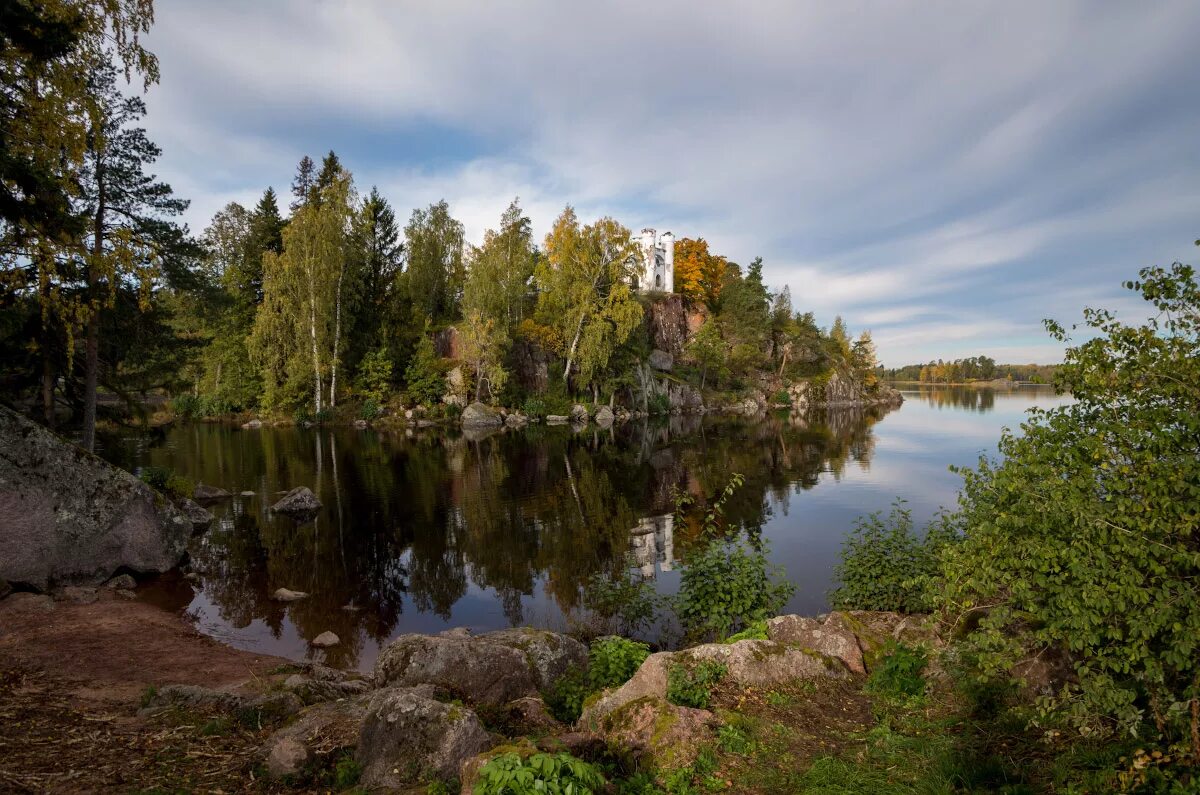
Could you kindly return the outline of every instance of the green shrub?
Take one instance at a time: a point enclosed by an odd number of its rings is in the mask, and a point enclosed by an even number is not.
[[[165,467],[148,466],[142,468],[139,472],[139,478],[156,490],[174,499],[190,498],[194,495],[195,484],[188,478]]]
[[[671,409],[670,401],[667,395],[661,393],[657,393],[650,396],[647,401],[647,413],[653,416],[669,414]]]
[[[378,405],[384,402],[390,390],[393,373],[393,363],[389,349],[385,345],[374,349],[365,354],[359,364],[354,383],[357,394],[368,400],[372,400]]]
[[[436,354],[431,335],[426,327],[405,372],[406,390],[408,397],[413,403],[430,406],[436,403],[446,391],[445,368]]]
[[[370,421],[378,418],[382,414],[382,409],[379,403],[372,397],[365,400],[359,407],[359,418],[365,420]]]
[[[201,412],[201,401],[198,396],[191,394],[183,394],[175,397],[171,400],[171,409],[177,415],[186,419],[195,419],[203,416]]]
[[[841,549],[841,562],[835,567],[834,575],[838,585],[830,594],[831,604],[838,609],[850,609],[907,612],[926,612],[932,608],[930,584],[938,572],[940,551],[958,537],[950,516],[942,515],[929,524],[923,538],[914,533],[911,513],[901,500],[896,500],[886,520],[879,511],[858,519]]]
[[[585,668],[571,668],[556,680],[542,695],[550,714],[563,723],[571,724],[578,720],[581,714],[583,702],[593,692]]]
[[[362,773],[362,767],[356,760],[352,754],[347,753],[338,758],[332,772],[332,784],[335,790],[341,792],[357,785]]]
[[[737,755],[746,755],[753,750],[754,744],[742,730],[732,725],[723,725],[718,730],[718,746],[726,753]]]
[[[1184,742],[1195,760],[1200,754],[1200,599],[1196,598],[1200,529],[1200,291],[1193,268],[1179,264],[1141,270],[1139,281],[1126,284],[1153,306],[1132,315],[1151,318],[1140,325],[1125,325],[1106,310],[1086,309],[1086,340],[1069,346],[1055,377],[1056,388],[1073,396],[1072,403],[1031,412],[1020,433],[1004,433],[999,445],[1001,461],[980,460],[977,469],[964,471],[959,520],[966,536],[943,555],[942,606],[969,631],[966,642],[979,661],[982,675],[1005,672],[1032,649],[1069,649],[1075,677],[1043,705],[1091,736],[1117,731],[1156,739],[1163,747]],[[1065,328],[1047,324],[1057,341],[1070,343]]]
[[[494,757],[481,768],[473,792],[477,795],[591,795],[605,787],[607,783],[600,770],[595,766],[566,753],[535,753],[523,758],[519,753],[511,752]]]
[[[589,650],[588,680],[592,688],[598,690],[623,684],[635,674],[650,652],[647,644],[614,636],[600,639],[593,642]]]
[[[792,405],[792,401],[790,393],[785,389],[781,389],[771,397],[771,401],[773,404],[790,406]]]
[[[910,647],[893,643],[885,651],[882,663],[869,675],[866,687],[869,692],[887,696],[900,697],[918,696],[924,694],[927,685],[923,676],[928,660],[924,649]]]
[[[751,623],[743,630],[732,635],[725,639],[724,643],[734,643],[738,641],[750,639],[764,640],[768,639],[765,619],[755,621]]]
[[[543,419],[548,413],[545,401],[537,397],[530,397],[523,403],[522,412],[531,419]]]
[[[313,415],[313,420],[318,424],[326,424],[333,421],[335,418],[335,414],[333,409],[327,406],[324,406]]]
[[[592,576],[584,587],[583,596],[583,605],[595,614],[618,624],[618,631],[624,634],[632,634],[648,627],[655,619],[661,600],[651,583],[644,580],[623,575],[613,579],[598,573]]]
[[[703,661],[692,667],[674,663],[669,669],[666,696],[669,703],[679,706],[707,709],[710,703],[712,687],[726,674],[726,665],[713,661]]]

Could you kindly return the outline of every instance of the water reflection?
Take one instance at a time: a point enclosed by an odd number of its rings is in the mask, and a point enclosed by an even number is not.
[[[296,657],[313,655],[305,640],[331,629],[343,642],[322,654],[334,665],[369,667],[381,645],[400,632],[437,630],[460,625],[483,629],[528,623],[562,627],[565,616],[579,609],[583,585],[596,574],[617,575],[632,569],[670,589],[670,575],[695,545],[700,531],[694,522],[676,523],[672,515],[676,489],[696,496],[700,507],[738,471],[746,483],[726,505],[726,515],[740,530],[757,535],[775,511],[786,512],[793,492],[870,467],[881,409],[800,416],[782,414],[744,421],[676,417],[665,423],[632,424],[606,430],[533,427],[525,431],[472,437],[440,433],[381,433],[348,429],[253,429],[200,424],[177,427],[159,439],[130,437],[110,446],[107,455],[126,467],[162,465],[239,495],[215,509],[220,522],[193,542],[191,554],[201,587],[184,598],[204,629],[236,645]],[[314,520],[302,524],[268,510],[279,494],[297,485],[309,485],[325,505]],[[308,592],[311,598],[288,604],[272,601],[269,595],[281,587]]]

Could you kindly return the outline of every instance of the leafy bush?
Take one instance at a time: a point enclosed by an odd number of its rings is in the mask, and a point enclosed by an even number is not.
[[[679,706],[707,709],[711,699],[711,689],[726,673],[726,665],[713,661],[703,661],[690,668],[681,664],[674,664],[669,668],[666,696],[669,703]]]
[[[142,468],[139,473],[139,478],[156,490],[174,499],[190,498],[194,495],[195,484],[188,478],[164,467],[147,466]]]
[[[359,418],[368,421],[378,418],[382,414],[382,409],[378,402],[373,398],[368,398],[359,406]]]
[[[923,538],[914,533],[911,512],[897,499],[886,519],[878,512],[859,518],[841,550],[841,561],[835,568],[834,575],[838,585],[829,596],[836,609],[851,609],[908,612],[926,612],[932,608],[929,585],[938,572],[940,551],[958,537],[951,517],[942,514],[928,526]]]
[[[885,651],[882,663],[871,673],[866,686],[868,691],[887,696],[919,696],[925,692],[926,684],[923,673],[927,665],[927,655],[924,649],[894,644]]]
[[[754,744],[746,734],[738,726],[724,725],[718,729],[718,744],[723,752],[738,755],[746,755],[754,749]]]
[[[446,391],[444,368],[434,349],[432,338],[426,329],[417,345],[412,358],[405,372],[406,390],[409,399],[415,403],[428,406],[437,402]]]
[[[335,418],[335,413],[333,409],[327,406],[324,406],[313,415],[313,420],[318,424],[326,424],[333,421]]]
[[[171,409],[177,415],[186,419],[195,419],[204,415],[200,412],[202,408],[201,399],[197,396],[189,393],[176,396],[171,401]]]
[[[355,786],[358,782],[362,773],[362,767],[356,760],[352,754],[347,753],[339,757],[332,771],[331,783],[335,791],[341,792]]]
[[[671,409],[670,401],[667,395],[661,393],[657,393],[650,396],[647,401],[647,413],[653,416],[669,414]]]
[[[649,655],[649,648],[647,644],[614,636],[599,639],[592,643],[589,652],[588,678],[592,688],[598,690],[623,684],[631,678]]]
[[[661,599],[649,582],[624,576],[611,579],[601,574],[595,574],[585,586],[583,593],[583,603],[586,608],[601,617],[618,624],[617,630],[623,634],[631,634],[647,627],[654,621]]]
[[[772,616],[783,607],[794,592],[794,586],[783,578],[782,569],[769,563],[767,556],[768,545],[763,542],[756,548],[738,539],[711,539],[699,554],[687,559],[682,568],[679,590],[673,602],[682,626],[691,637],[710,636],[719,640],[755,622]]]
[[[526,399],[523,405],[522,410],[524,414],[532,419],[542,419],[548,414],[545,402],[539,398],[535,397],[531,397]]]
[[[543,698],[552,716],[563,723],[572,724],[580,718],[584,701],[593,692],[586,669],[573,667],[557,679],[543,694]]]
[[[785,389],[781,389],[771,397],[771,401],[773,404],[790,406],[792,405],[792,401],[790,393]]]
[[[1076,677],[1043,706],[1092,735],[1116,729],[1158,738],[1161,744],[1183,743],[1200,760],[1200,601],[1196,597],[1200,526],[1200,292],[1192,267],[1176,264],[1168,268],[1143,268],[1138,281],[1126,284],[1154,307],[1151,318],[1140,326],[1124,325],[1106,310],[1084,310],[1088,340],[1068,348],[1054,385],[1075,397],[1073,403],[1045,410],[1031,410],[1020,434],[1005,433],[1000,442],[1001,462],[981,459],[977,469],[965,471],[959,520],[966,533],[962,542],[947,549],[942,565],[945,609],[970,630],[966,643],[978,656],[981,676],[1005,671],[1032,648],[1051,647],[1068,651]],[[1069,343],[1065,328],[1048,322],[1052,337]]]
[[[354,384],[356,392],[365,399],[372,401],[377,405],[384,402],[390,390],[393,373],[393,364],[389,348],[385,345],[365,353],[359,364]]]
[[[598,768],[567,753],[535,753],[523,758],[519,753],[511,752],[494,757],[481,768],[473,792],[477,795],[591,795],[606,786],[606,780]]]
[[[743,640],[751,639],[764,640],[768,639],[765,619],[755,621],[751,623],[743,630],[732,635],[725,639],[724,643],[734,643]]]

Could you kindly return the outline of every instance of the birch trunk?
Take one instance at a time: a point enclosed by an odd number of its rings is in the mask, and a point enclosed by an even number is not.
[[[99,309],[95,292],[96,269],[103,255],[104,223],[106,204],[103,163],[97,161],[95,177],[98,189],[96,212],[94,218],[92,254],[92,262],[88,264],[86,290],[91,307],[87,326],[85,348],[85,375],[84,414],[81,447],[90,452],[94,452],[98,374],[98,315]]]
[[[336,388],[340,346],[340,327],[343,283],[345,272],[345,265],[344,261],[338,275],[337,292],[335,298],[335,329],[333,345],[331,366],[332,370],[329,394],[329,406],[332,408],[336,406]]]

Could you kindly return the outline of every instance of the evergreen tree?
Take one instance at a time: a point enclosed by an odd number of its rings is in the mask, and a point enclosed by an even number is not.
[[[316,183],[315,164],[308,155],[304,155],[298,165],[296,174],[291,188],[294,199],[290,206],[290,210],[294,213],[301,207],[308,203],[312,195]]]
[[[423,319],[427,318],[436,323],[453,320],[458,314],[464,278],[464,227],[450,215],[449,205],[443,200],[423,210],[415,209],[405,230],[406,246],[408,254],[407,286],[414,311]]]

